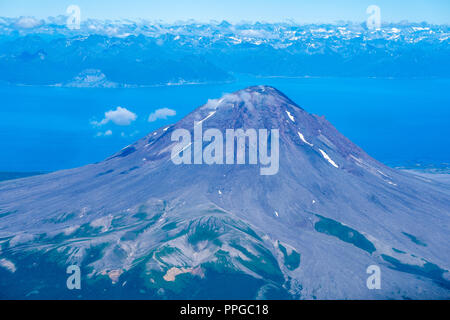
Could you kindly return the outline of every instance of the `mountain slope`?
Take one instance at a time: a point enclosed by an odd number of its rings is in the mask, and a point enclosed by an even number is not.
[[[448,250],[450,191],[448,186],[423,180],[387,167],[373,159],[341,134],[324,118],[309,114],[275,88],[260,86],[245,89],[208,102],[174,125],[159,129],[102,162],[79,168],[33,177],[0,183],[0,278],[0,297],[135,298],[264,298],[324,299],[335,298],[449,298],[450,278],[450,258]],[[279,129],[279,172],[274,175],[260,175],[261,165],[173,164],[170,153],[176,143],[171,140],[172,131],[183,128],[193,132],[194,121],[201,121],[204,133],[209,127],[224,131],[231,128]],[[81,291],[67,291],[65,267],[72,264],[81,266],[84,285]],[[376,264],[382,269],[382,290],[369,290],[366,286],[366,267]]]

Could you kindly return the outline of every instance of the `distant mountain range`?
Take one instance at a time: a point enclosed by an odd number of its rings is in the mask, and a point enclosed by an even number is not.
[[[107,87],[155,85],[232,81],[237,74],[249,74],[259,76],[310,77],[317,76],[391,77],[446,77],[450,74],[449,45],[450,27],[445,25],[429,25],[425,23],[403,23],[383,25],[380,30],[368,30],[364,23],[359,24],[351,23],[303,25],[292,23],[249,23],[231,24],[225,21],[207,23],[189,22],[170,24],[148,22],[84,20],[77,31],[66,28],[64,16],[43,20],[28,18],[0,18],[0,81],[15,84],[75,86],[103,86]],[[94,83],[87,81],[84,75],[95,69],[103,79]]]
[[[450,194],[449,185],[387,167],[372,158],[336,130],[325,118],[310,114],[273,87],[259,86],[245,89],[208,102],[175,124],[157,130],[101,162],[74,169],[0,183],[0,298],[54,298],[221,299],[450,299],[450,253],[448,249]],[[171,137],[176,129],[194,130],[194,121],[201,122],[203,129],[219,130],[261,128],[279,130],[279,172],[273,175],[260,175],[261,165],[174,164],[172,150],[176,144]],[[66,268],[70,265],[79,265],[82,273],[82,290],[66,289]],[[381,267],[381,289],[368,290],[366,269],[372,265]],[[200,151],[194,147],[192,155],[195,159]]]

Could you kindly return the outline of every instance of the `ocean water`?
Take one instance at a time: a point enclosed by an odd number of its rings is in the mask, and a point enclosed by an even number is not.
[[[268,78],[240,77],[233,83],[134,88],[71,88],[0,85],[0,171],[51,171],[79,166],[100,161],[155,129],[175,122],[211,98],[218,98],[224,94],[253,85],[272,85],[283,92],[300,106],[309,112],[324,116],[341,132],[375,158],[391,166],[420,166],[446,167],[450,162],[450,79],[390,79],[368,78]],[[114,109],[119,105],[137,114],[137,119],[130,126],[120,126],[110,123],[99,128],[91,124],[92,120],[100,121],[106,111]],[[147,122],[149,114],[159,108],[170,108],[176,110],[176,116],[154,122]],[[110,136],[97,136],[99,132],[112,131]]]

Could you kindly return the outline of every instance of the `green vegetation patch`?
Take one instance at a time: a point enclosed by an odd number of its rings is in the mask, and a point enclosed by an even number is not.
[[[445,289],[450,290],[450,281],[446,280],[442,275],[448,271],[442,269],[438,266],[425,260],[422,260],[425,262],[423,266],[415,265],[411,265],[403,263],[396,259],[390,256],[382,254],[381,257],[387,262],[391,264],[391,269],[398,270],[398,271],[413,274],[431,279],[437,284]]]
[[[417,237],[411,234],[404,232],[401,233],[408,237],[411,241],[418,245],[426,247],[428,245],[418,239]]]
[[[336,237],[342,241],[349,243],[361,249],[366,251],[371,254],[376,251],[375,246],[364,236],[356,230],[346,226],[334,220],[319,215],[315,215],[320,218],[320,221],[316,222],[314,226],[316,231],[322,233],[332,236]]]
[[[260,275],[265,279],[271,280],[280,283],[284,283],[284,278],[280,268],[276,259],[271,253],[270,251],[263,247],[258,245],[252,247],[257,251],[257,255],[255,255],[250,252],[242,246],[236,243],[230,243],[230,246],[242,252],[248,259],[243,259],[239,257],[237,259],[240,263],[249,269]]]
[[[294,270],[298,268],[300,264],[301,255],[293,249],[290,254],[287,251],[286,247],[284,247],[279,241],[278,243],[278,247],[282,253],[283,254],[284,262],[285,266],[290,270]]]

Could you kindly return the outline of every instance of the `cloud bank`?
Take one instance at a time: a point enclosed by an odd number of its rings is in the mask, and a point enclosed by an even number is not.
[[[27,29],[30,29],[39,26],[44,23],[42,21],[37,19],[33,17],[21,17],[15,22],[16,27]]]

